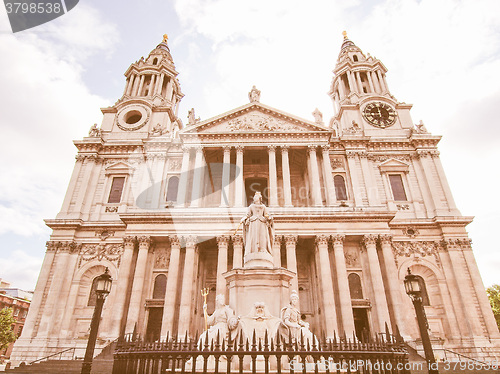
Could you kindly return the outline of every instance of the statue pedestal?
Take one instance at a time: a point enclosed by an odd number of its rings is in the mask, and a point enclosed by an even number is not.
[[[266,252],[254,252],[248,254],[244,256],[244,268],[266,268],[271,269],[274,267],[273,262],[273,256]]]
[[[224,274],[229,292],[229,305],[235,311],[236,315],[245,316],[251,311],[255,302],[264,302],[273,316],[279,317],[281,308],[289,304],[290,288],[290,280],[297,275],[293,272],[283,268],[248,268],[237,268],[225,273]]]

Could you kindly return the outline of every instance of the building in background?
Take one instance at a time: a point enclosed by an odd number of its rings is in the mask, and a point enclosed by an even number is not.
[[[14,296],[7,293],[4,289],[0,289],[0,310],[7,308],[11,308],[15,323],[13,327],[13,331],[16,337],[19,337],[22,333],[30,305],[30,299],[22,297]],[[15,343],[11,343],[8,347],[1,351],[0,352],[0,357],[3,359],[7,359],[10,357],[14,344]],[[27,296],[31,296],[33,293],[25,293],[25,291],[18,290]],[[17,293],[17,289],[11,289],[12,291]],[[10,286],[10,283],[5,282],[6,285]]]
[[[203,330],[203,307],[200,289],[208,287],[208,311],[214,310],[215,294],[225,294],[230,306],[242,315],[248,312],[238,304],[244,290],[233,287],[230,276],[244,267],[244,245],[239,223],[256,191],[260,191],[274,221],[272,252],[274,269],[285,268],[294,275],[285,290],[298,290],[302,317],[318,335],[358,335],[398,329],[413,348],[420,349],[419,334],[411,302],[404,292],[403,279],[408,269],[419,277],[426,290],[424,302],[434,347],[447,349],[474,358],[499,359],[500,336],[474,258],[466,227],[473,219],[461,215],[454,202],[436,147],[442,137],[431,134],[422,123],[414,125],[410,115],[411,105],[397,100],[389,90],[385,66],[344,37],[329,92],[337,115],[325,121],[317,109],[310,121],[262,104],[257,88],[250,90],[248,103],[215,117],[201,121],[191,109],[186,125],[178,117],[179,103],[183,96],[166,38],[146,57],[132,64],[126,72],[124,95],[111,107],[104,108],[102,126],[93,125],[88,137],[74,142],[78,150],[75,166],[60,213],[46,222],[52,231],[25,328],[12,353],[15,361],[29,361],[74,346],[84,349],[95,302],[94,279],[109,267],[114,286],[105,304],[99,335],[98,349],[133,329],[153,341],[171,334],[195,336],[195,332]],[[267,300],[264,292],[261,297],[270,305],[270,312],[276,317],[285,300]],[[298,75],[292,85],[300,90]]]

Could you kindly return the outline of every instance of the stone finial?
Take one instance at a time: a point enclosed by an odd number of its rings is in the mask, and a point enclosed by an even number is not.
[[[261,91],[257,89],[255,85],[254,85],[248,95],[251,103],[258,102],[260,102],[260,97]]]
[[[324,125],[323,116],[321,110],[320,112],[318,108],[316,108],[312,113],[314,117],[315,121],[316,124],[320,125]]]
[[[166,34],[163,35],[163,40],[161,40],[165,43],[169,42],[168,41],[168,35]]]
[[[200,122],[200,117],[196,118],[195,117],[195,112],[194,108],[190,108],[192,109],[188,111],[188,123],[189,125],[193,125],[199,122]]]

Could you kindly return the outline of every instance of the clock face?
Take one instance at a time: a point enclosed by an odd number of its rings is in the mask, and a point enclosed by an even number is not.
[[[363,112],[363,117],[372,125],[377,127],[384,128],[388,127],[394,124],[396,119],[396,113],[394,109],[389,105],[385,103],[379,102],[369,103],[364,109]]]

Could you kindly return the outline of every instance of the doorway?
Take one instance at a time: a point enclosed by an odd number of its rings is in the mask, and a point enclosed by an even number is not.
[[[149,314],[146,332],[146,341],[156,341],[160,339],[161,335],[161,329],[163,312],[163,308],[159,307],[153,307],[149,309]]]
[[[356,335],[359,340],[363,342],[367,341],[370,334],[370,331],[368,317],[367,308],[353,308],[353,313],[355,328]]]

